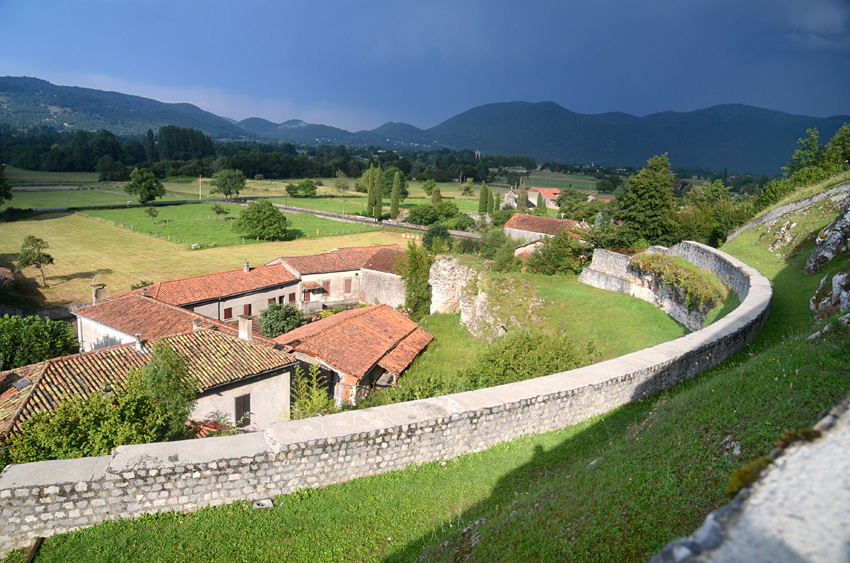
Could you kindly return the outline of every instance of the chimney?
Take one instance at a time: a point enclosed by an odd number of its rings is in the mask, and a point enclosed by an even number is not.
[[[243,269],[245,273],[249,273],[250,271],[249,263],[247,260],[244,262],[244,266]]]
[[[249,315],[240,315],[238,322],[238,338],[248,341],[252,341],[252,317]]]
[[[147,295],[147,287],[143,287],[141,290],[141,295],[146,297]]]
[[[92,292],[92,304],[96,304],[105,300],[106,298],[106,292],[105,290],[106,284],[98,283],[97,277],[94,277],[91,282]]]
[[[194,319],[192,325],[192,332],[197,332],[201,330],[203,330],[203,326],[201,320],[199,319]]]
[[[146,354],[149,352],[144,345],[140,333],[135,333],[135,343],[136,349],[139,353]]]

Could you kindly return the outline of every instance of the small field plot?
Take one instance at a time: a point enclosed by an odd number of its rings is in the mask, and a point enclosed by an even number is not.
[[[257,241],[233,230],[233,223],[245,207],[237,204],[221,204],[229,213],[225,215],[217,216],[209,203],[157,207],[158,215],[153,221],[142,208],[95,210],[87,210],[85,214],[134,231],[148,233],[167,241],[186,245],[197,244],[203,247],[241,245]],[[290,223],[287,240],[353,234],[376,230],[378,228],[365,225],[344,223],[321,218],[305,213],[286,213]]]
[[[572,187],[579,190],[591,191],[595,191],[596,180],[590,176],[571,175],[548,171],[548,170],[531,171],[531,175],[525,180],[526,187],[550,187],[562,189]]]

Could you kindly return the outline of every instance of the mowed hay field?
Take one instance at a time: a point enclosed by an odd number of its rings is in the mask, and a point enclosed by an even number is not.
[[[48,288],[41,288],[37,268],[29,268],[17,275],[24,277],[23,283],[19,282],[23,297],[32,307],[39,307],[82,303],[91,299],[91,279],[97,275],[99,283],[107,283],[107,293],[111,295],[127,291],[132,284],[141,280],[162,281],[240,268],[247,259],[251,265],[261,265],[281,255],[300,255],[323,252],[339,247],[397,243],[404,246],[408,242],[401,234],[383,231],[341,236],[336,236],[193,250],[186,246],[170,242],[101,221],[82,214],[48,213],[34,216],[30,219],[0,224],[0,266],[13,269],[24,238],[30,234],[43,239],[51,245],[47,250],[53,257],[56,264],[44,266]]]

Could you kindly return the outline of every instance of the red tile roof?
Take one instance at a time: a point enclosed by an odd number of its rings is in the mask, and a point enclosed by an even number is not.
[[[397,248],[383,248],[377,252],[363,265],[363,269],[395,274],[396,263],[398,259],[404,260],[405,252]]]
[[[288,285],[297,281],[298,277],[286,268],[278,264],[250,268],[248,272],[243,269],[233,270],[171,281],[159,282],[145,288],[147,296],[172,305],[181,306],[202,302],[262,289]],[[140,294],[144,291],[140,289],[128,293],[132,294]]]
[[[565,229],[573,230],[581,228],[578,222],[571,220],[567,220],[516,213],[503,227],[526,231],[553,235],[560,230]]]
[[[543,194],[544,196],[553,201],[556,201],[560,193],[560,189],[554,188],[533,187],[528,190],[529,194],[532,192],[538,192]]]
[[[434,337],[420,328],[417,324],[387,305],[383,304],[348,310],[309,324],[275,338],[276,342],[291,346],[294,350],[318,359],[337,371],[361,379],[376,365],[398,376]]]
[[[238,325],[224,322],[135,293],[131,293],[96,304],[74,310],[73,314],[99,323],[131,336],[139,333],[143,340],[154,340],[159,337],[192,332],[197,322],[201,328],[213,327],[232,335],[238,335]],[[273,346],[273,342],[263,336],[256,317],[252,323],[252,334],[257,342]]]
[[[86,397],[96,390],[108,387],[123,387],[131,370],[142,367],[150,360],[150,354],[137,351],[135,344],[126,344],[57,358],[0,373],[0,438],[16,430],[37,412],[54,408],[67,396]],[[295,362],[293,357],[286,353],[249,342],[215,330],[200,331],[166,338],[176,353],[186,360],[189,373],[197,379],[197,388],[199,392],[224,384],[285,368]]]
[[[282,263],[298,276],[313,274],[358,270],[379,250],[390,248],[401,250],[400,245],[395,244],[391,245],[382,245],[336,249],[326,253],[313,255],[277,258],[268,264]]]

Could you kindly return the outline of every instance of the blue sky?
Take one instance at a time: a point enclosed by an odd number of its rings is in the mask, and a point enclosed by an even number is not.
[[[221,116],[233,118],[261,117],[276,122],[297,119],[355,130],[372,129],[387,121],[402,121],[426,129],[479,104],[508,101],[553,101],[574,112],[589,113],[620,111],[640,116],[665,110],[688,111],[723,103],[741,103],[810,116],[850,115],[850,0],[699,0],[487,1],[288,0],[0,0],[0,76],[32,76],[60,84],[116,91],[171,102],[188,102]]]

